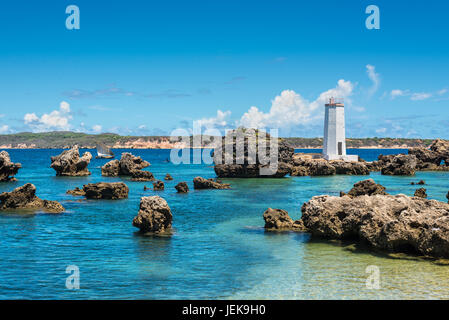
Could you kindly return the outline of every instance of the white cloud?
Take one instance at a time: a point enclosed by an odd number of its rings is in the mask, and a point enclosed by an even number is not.
[[[239,124],[245,127],[256,128],[277,128],[288,131],[291,127],[301,125],[306,125],[322,118],[324,108],[320,108],[332,97],[341,98],[348,98],[353,93],[354,86],[351,82],[341,79],[335,88],[326,91],[320,94],[318,98],[312,102],[305,99],[299,94],[292,90],[283,90],[280,95],[275,97],[272,101],[272,106],[267,114],[253,106],[241,117]],[[346,101],[351,103],[349,99]]]
[[[373,83],[373,84],[369,91],[369,95],[373,95],[378,89],[380,85],[380,76],[375,70],[375,66],[369,65],[370,64],[366,65],[368,77]]]
[[[427,99],[433,96],[432,95],[431,93],[413,93],[410,99],[414,101],[423,100]]]
[[[378,128],[380,129],[376,129],[375,132],[378,133],[385,133],[387,130],[387,128]]]
[[[70,130],[71,127],[69,122],[72,118],[70,111],[70,106],[67,102],[63,101],[60,104],[59,110],[54,110],[48,114],[44,114],[40,117],[34,113],[29,113],[25,114],[24,119],[25,124],[30,126],[31,130],[39,132],[53,130]]]
[[[0,134],[5,134],[9,132],[10,130],[8,125],[3,125],[1,126],[0,127]]]
[[[391,91],[390,95],[391,99],[394,99],[398,97],[410,97],[410,100],[415,101],[419,101],[428,99],[432,97],[433,97],[434,93],[424,92],[419,92],[415,93],[410,91],[411,90],[404,90],[396,89]],[[441,95],[445,93],[444,89],[439,91],[438,90],[437,94]]]
[[[146,129],[146,125],[141,125],[137,128],[139,129],[143,130],[141,129]]]
[[[391,98],[394,99],[397,97],[399,97],[409,95],[409,90],[405,90],[395,89],[396,90],[392,90],[390,94]]]
[[[442,89],[437,92],[439,96],[440,95],[443,95],[447,92],[449,91],[446,89]]]
[[[95,124],[92,128],[93,132],[98,133],[100,133],[102,130],[102,126],[97,124],[96,126]]]
[[[195,126],[207,128],[205,129],[219,129],[224,127],[228,125],[228,119],[231,115],[231,111],[225,111],[217,110],[217,114],[216,117],[206,118],[201,119],[195,121]]]

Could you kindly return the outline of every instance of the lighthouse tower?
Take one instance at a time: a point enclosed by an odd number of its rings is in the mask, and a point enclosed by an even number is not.
[[[323,157],[327,160],[358,161],[358,155],[346,155],[345,130],[345,120],[343,99],[330,98],[328,103],[325,106],[324,138],[323,151]]]

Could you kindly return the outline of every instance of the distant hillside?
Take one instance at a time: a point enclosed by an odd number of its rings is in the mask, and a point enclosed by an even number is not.
[[[108,133],[95,135],[82,133],[70,132],[57,132],[35,133],[25,132],[16,134],[0,135],[0,148],[68,148],[75,145],[85,148],[94,148],[100,142],[114,148],[165,148],[182,147],[182,144],[171,142],[169,137],[165,136],[121,136],[116,134]],[[372,138],[354,139],[356,138],[347,139],[347,148],[404,148],[420,146],[429,146],[433,140],[431,139],[414,139],[392,138]],[[323,138],[283,138],[295,148],[322,148]]]

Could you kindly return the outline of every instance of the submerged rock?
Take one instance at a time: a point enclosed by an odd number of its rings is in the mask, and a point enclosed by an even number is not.
[[[365,180],[357,182],[350,191],[346,194],[342,194],[339,196],[347,195],[351,197],[356,197],[364,195],[369,195],[369,196],[378,194],[383,195],[387,195],[386,191],[385,193],[386,188],[380,184],[376,184],[373,179],[367,179],[369,180]]]
[[[384,175],[415,175],[416,168],[417,164],[417,160],[415,155],[408,155],[400,154],[387,158],[390,160],[382,167],[381,172]]]
[[[427,198],[427,196],[426,189],[424,188],[420,188],[416,190],[414,194],[415,197],[426,198]]]
[[[257,130],[239,128],[228,133],[222,140],[222,144],[214,150],[214,170],[218,177],[237,178],[273,177],[277,178],[282,177],[290,173],[292,157],[294,153],[294,149],[283,140],[278,138],[273,138],[269,135]],[[277,155],[274,154],[274,150],[271,150],[271,145],[272,139],[277,139]],[[267,163],[270,157],[272,151],[275,158],[271,169]],[[265,152],[261,153],[263,147]],[[237,141],[242,141],[242,143],[237,143]],[[236,138],[237,137],[241,138],[241,140]],[[254,150],[254,152],[249,151]]]
[[[363,241],[375,248],[396,252],[404,252],[429,256],[449,258],[449,204],[433,200],[429,200],[416,197],[411,198],[404,195],[377,195],[369,196],[365,195],[352,198],[348,197],[316,196],[302,206],[302,219],[306,228],[315,236],[333,239],[346,239]]]
[[[159,234],[168,231],[172,226],[172,215],[171,210],[166,201],[162,198],[158,196],[153,196],[149,197],[142,197],[140,204],[140,209],[137,216],[133,220],[132,225],[139,228],[141,232],[146,233],[154,233]]]
[[[303,224],[302,220],[293,221],[285,210],[268,208],[264,213],[263,216],[265,223],[264,229],[271,231],[273,230],[280,231],[286,230],[299,231],[307,231]]]
[[[156,191],[163,191],[164,189],[164,182],[163,182],[159,180],[157,180],[157,181],[153,183],[153,190]]]
[[[174,180],[173,179],[173,177],[171,175],[167,173],[164,179],[168,181]]]
[[[133,181],[153,181],[154,177],[152,173],[148,171],[142,171],[141,169],[148,167],[150,163],[144,160],[129,153],[122,153],[121,160],[113,160],[107,163],[101,168],[103,176],[107,176],[111,177],[118,176],[131,176]]]
[[[0,210],[16,209],[20,209],[41,210],[52,213],[62,213],[65,209],[59,202],[55,201],[42,200],[36,196],[36,187],[32,184],[28,183],[23,186],[17,188],[10,192],[5,192],[0,194]]]
[[[127,185],[121,182],[111,183],[107,183],[102,182],[98,183],[88,184],[83,186],[83,191],[87,199],[105,199],[112,200],[123,199],[128,198],[129,189]]]
[[[230,184],[225,184],[218,182],[213,179],[207,179],[200,177],[196,177],[193,179],[194,189],[228,189],[230,188]]]
[[[18,173],[18,171],[21,167],[21,163],[15,163],[11,162],[9,153],[5,151],[1,151],[0,154],[0,182],[16,181],[17,180],[13,177]]]
[[[85,152],[81,158],[80,156],[78,146],[76,146],[71,149],[63,151],[60,155],[51,157],[51,166],[56,172],[56,176],[86,176],[91,174],[87,168],[92,158],[91,152]]]
[[[175,190],[176,189],[178,193],[185,193],[189,192],[189,190],[188,186],[186,182],[181,182],[179,183],[175,186]]]

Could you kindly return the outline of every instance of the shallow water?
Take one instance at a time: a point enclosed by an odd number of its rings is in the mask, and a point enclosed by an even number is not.
[[[141,156],[152,163],[149,169],[160,180],[169,172],[175,180],[166,182],[166,191],[143,191],[143,186],[151,187],[151,182],[132,182],[126,179],[101,177],[100,167],[109,160],[93,159],[89,167],[93,176],[70,178],[56,177],[53,169],[49,168],[50,156],[59,154],[62,150],[8,150],[13,161],[22,163],[23,167],[17,176],[18,183],[0,183],[0,192],[9,191],[28,182],[36,184],[38,197],[60,201],[67,211],[61,215],[16,213],[0,213],[0,299],[225,299],[235,298],[248,299],[358,299],[363,298],[410,299],[434,299],[449,298],[449,267],[433,262],[414,258],[396,259],[361,248],[355,248],[351,243],[312,241],[307,233],[264,233],[262,214],[267,207],[286,209],[294,219],[299,218],[301,205],[313,196],[323,194],[338,195],[341,190],[348,191],[356,181],[364,180],[367,176],[298,177],[278,179],[224,179],[233,186],[231,190],[193,190],[192,179],[198,175],[208,178],[216,176],[209,165],[177,165],[163,162],[169,156],[170,150],[131,150],[133,154]],[[144,237],[138,234],[131,223],[138,210],[140,197],[156,194],[165,198],[173,211],[175,234],[170,237]],[[412,195],[417,186],[410,186],[411,181],[426,180],[429,198],[445,201],[445,196],[449,188],[449,172],[420,172],[414,177],[391,177],[373,173],[371,177],[386,187],[388,192]],[[114,201],[87,201],[65,194],[67,190],[91,182],[123,180],[130,187],[129,199]],[[68,290],[65,286],[67,265],[77,265],[80,270],[81,290]],[[368,275],[365,270],[368,265],[379,266],[381,289],[367,289],[365,283]],[[397,153],[401,150],[350,150],[366,160],[374,160],[379,153]],[[192,191],[187,194],[177,194],[174,185],[181,181],[187,181]],[[125,150],[113,150],[118,155]]]

